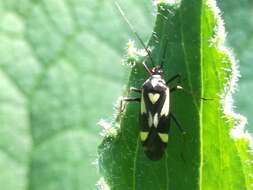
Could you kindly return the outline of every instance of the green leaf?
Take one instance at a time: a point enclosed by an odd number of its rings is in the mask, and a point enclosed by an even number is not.
[[[97,146],[100,140],[98,134],[101,128],[96,124],[102,117],[113,118],[106,114],[112,115],[112,105],[116,100],[123,86],[122,82],[126,77],[126,69],[119,64],[125,44],[130,37],[129,32],[113,7],[113,2],[107,1],[79,0],[53,0],[34,1],[30,0],[0,0],[0,172],[0,190],[23,190],[28,189],[32,190],[95,189],[95,184],[99,177],[96,164],[97,154]],[[150,31],[150,27],[146,15],[139,13],[140,28]],[[131,9],[132,15],[137,15],[140,8]],[[143,7],[143,10],[150,10],[151,5]],[[128,6],[133,3],[129,1]]]
[[[251,96],[247,93],[253,90],[253,83],[252,72],[250,68],[251,66],[251,61],[253,58],[252,50],[253,52],[253,37],[252,39],[253,25],[252,19],[253,14],[252,10],[253,6],[253,1],[251,0],[232,1],[226,0],[220,0],[220,4],[222,11],[223,9],[224,18],[226,25],[228,36],[228,44],[232,47],[237,59],[239,59],[240,67],[240,71],[242,75],[239,81],[238,90],[235,95],[235,105],[238,111],[247,117],[248,121],[248,125],[247,126],[250,132],[253,133],[253,118],[250,116],[253,111],[253,104],[251,100]]]
[[[166,79],[177,73],[182,74],[185,92],[175,92],[171,98],[172,104],[171,109],[187,131],[185,147],[181,134],[173,122],[171,126],[170,139],[165,156],[159,161],[151,161],[145,156],[139,138],[139,132],[138,119],[140,108],[139,104],[131,103],[127,104],[125,111],[117,117],[112,127],[108,129],[103,142],[99,148],[100,171],[105,176],[105,181],[112,190],[167,189],[194,190],[198,189],[207,190],[219,189],[226,190],[252,189],[253,180],[252,175],[253,168],[252,164],[253,156],[250,150],[250,137],[243,130],[245,118],[233,112],[231,95],[234,91],[238,75],[237,67],[232,55],[224,46],[225,34],[222,21],[214,0],[182,0],[180,4],[178,1],[158,2],[158,10],[153,35],[148,43],[152,50],[152,57],[158,65],[161,61],[164,51],[166,51],[164,70]],[[130,76],[128,86],[140,87],[148,76],[137,58],[136,65],[133,69]],[[136,96],[132,93],[126,93],[127,96]],[[212,99],[204,101],[200,97]],[[135,57],[129,57],[132,62]],[[165,49],[167,43],[169,46]]]

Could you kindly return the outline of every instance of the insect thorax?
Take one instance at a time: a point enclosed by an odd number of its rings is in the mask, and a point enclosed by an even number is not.
[[[148,91],[153,92],[161,93],[165,91],[167,91],[165,90],[169,88],[166,86],[166,82],[162,79],[161,75],[152,75],[144,82],[143,87],[144,91]]]
[[[143,87],[142,96],[142,104],[145,104],[146,110],[142,109],[141,110],[142,113],[146,112],[150,112],[152,114],[156,114],[156,113],[160,116],[161,113],[164,106],[170,106],[166,104],[169,104],[169,89],[166,85],[165,81],[162,79],[161,75],[153,75],[144,83]],[[144,105],[141,107],[144,108]],[[168,113],[165,114],[168,115]]]

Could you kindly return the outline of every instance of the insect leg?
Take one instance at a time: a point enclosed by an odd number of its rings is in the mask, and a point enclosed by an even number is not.
[[[124,96],[123,101],[132,102],[140,102],[141,100],[141,98],[136,97],[138,98],[134,97],[125,97]]]
[[[123,97],[120,101],[120,103],[119,107],[120,113],[123,112],[125,106],[123,105],[123,101],[128,102],[140,102],[141,100],[141,98],[135,97]]]
[[[170,89],[170,92],[177,90],[175,89],[180,89],[186,93],[187,94],[194,97],[204,101],[213,100],[214,100],[214,98],[210,98],[200,97],[200,96],[193,92],[191,92],[182,88],[181,86],[176,86],[178,87],[174,87]]]
[[[185,131],[179,122],[174,115],[175,114],[170,113],[171,118],[173,119],[176,124],[176,125],[183,135],[187,133]]]
[[[170,89],[170,93],[171,93],[177,90],[183,90],[183,87],[182,87],[178,85],[177,86]]]
[[[185,130],[184,130],[179,122],[174,115],[175,114],[170,113],[170,115],[174,121],[181,132],[183,136],[182,135],[183,140],[182,138],[183,141],[182,144],[183,142],[182,146],[181,157],[184,163],[185,162],[186,162],[185,156],[184,152],[185,154],[186,144],[186,134]]]
[[[175,75],[169,79],[166,83],[168,86],[168,84],[176,79],[180,80],[178,81],[181,82],[181,75],[179,74],[177,74]]]
[[[130,87],[130,91],[141,93],[141,89],[133,87]]]

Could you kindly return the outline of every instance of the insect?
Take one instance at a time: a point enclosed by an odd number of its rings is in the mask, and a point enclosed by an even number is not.
[[[143,84],[140,88],[131,87],[130,90],[139,93],[141,97],[126,97],[122,100],[129,102],[140,102],[140,108],[139,119],[140,139],[142,144],[146,155],[150,160],[160,160],[163,156],[165,152],[169,139],[169,135],[170,123],[172,119],[183,135],[186,133],[170,109],[170,94],[178,89],[182,89],[183,87],[177,86],[170,88],[169,84],[173,81],[180,78],[180,75],[178,74],[166,81],[163,77],[163,66],[164,62],[162,59],[161,64],[159,64],[150,69],[143,61],[144,70],[145,69],[149,75],[149,77]],[[147,53],[152,63],[153,63],[152,57],[150,51],[146,47],[144,43],[132,26],[131,24],[124,14],[118,3],[115,3],[121,14],[129,26],[130,28],[142,45]]]

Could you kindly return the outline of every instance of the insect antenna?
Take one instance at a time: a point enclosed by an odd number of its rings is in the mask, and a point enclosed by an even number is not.
[[[134,28],[132,24],[130,22],[121,8],[118,2],[116,1],[114,2],[121,15],[124,19],[125,21],[128,25],[131,30],[135,36],[139,41],[147,53],[151,61],[152,65],[153,68],[155,66],[154,63],[154,62],[152,58],[151,53],[148,48],[147,48],[145,44]],[[144,62],[142,63],[149,74],[151,74],[150,70],[148,68]]]
[[[164,51],[162,56],[161,65],[162,70],[163,68],[163,66],[165,61],[167,48],[168,47],[168,43],[167,40],[169,39],[165,39],[165,42],[167,42],[165,46]]]

